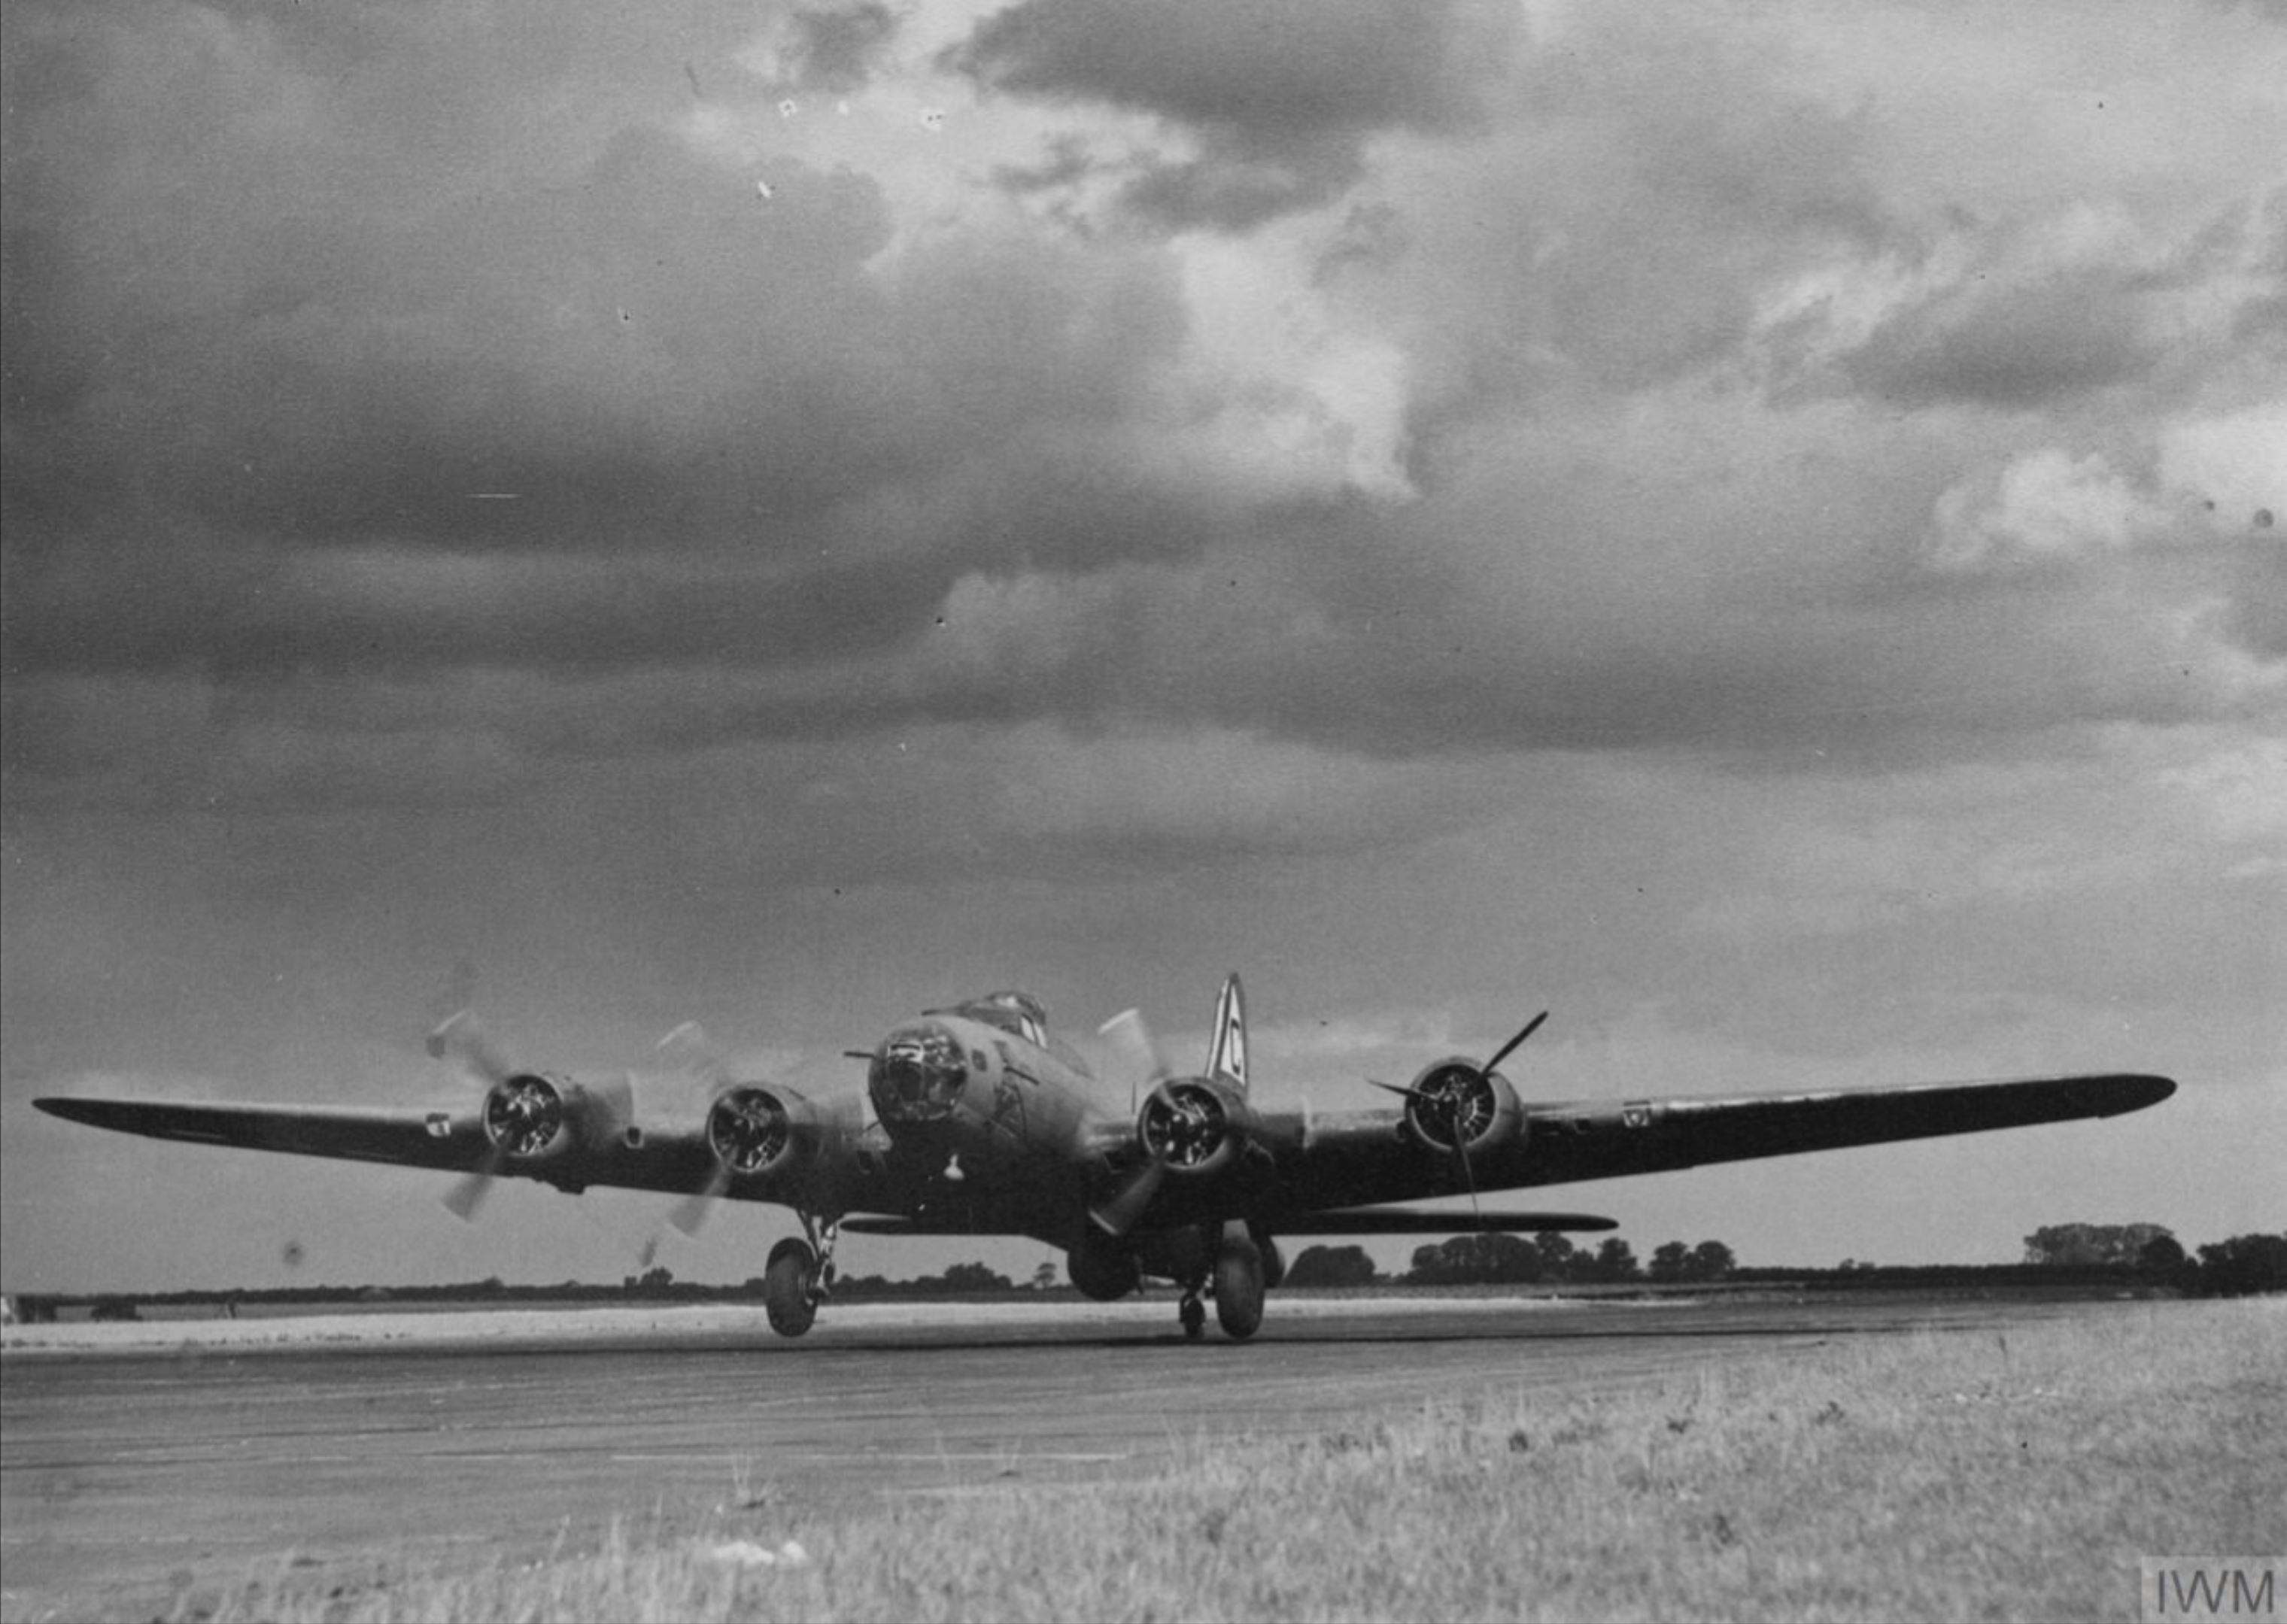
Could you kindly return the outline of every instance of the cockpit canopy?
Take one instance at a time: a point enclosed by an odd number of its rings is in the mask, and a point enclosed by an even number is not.
[[[925,1011],[931,1015],[955,1015],[986,1024],[1041,1048],[1048,1045],[1048,1013],[1039,1000],[1019,990],[993,993],[949,1010]]]

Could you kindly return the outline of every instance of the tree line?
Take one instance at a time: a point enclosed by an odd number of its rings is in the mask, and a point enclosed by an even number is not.
[[[2252,1232],[2198,1247],[2195,1256],[2165,1227],[2148,1223],[2111,1225],[2077,1223],[2046,1226],[2024,1239],[2026,1264],[2046,1267],[2111,1267],[2156,1278],[2196,1295],[2242,1295],[2287,1290],[2287,1233]]]
[[[1384,1277],[1363,1247],[1312,1245],[1296,1256],[1286,1277],[1291,1285],[1319,1288],[1354,1288],[1383,1284],[1443,1286],[1497,1284],[1762,1283],[1832,1276],[1863,1285],[2036,1285],[2069,1276],[2076,1283],[2110,1281],[2169,1287],[2188,1295],[2237,1295],[2287,1290],[2287,1233],[2249,1233],[2188,1251],[2164,1226],[2148,1223],[2107,1225],[2079,1223],[2046,1226],[2025,1238],[2022,1264],[1881,1267],[1870,1261],[1847,1257],[1834,1271],[1742,1267],[1729,1247],[1720,1241],[1666,1241],[1641,1265],[1626,1240],[1608,1237],[1590,1250],[1552,1231],[1530,1237],[1476,1232],[1417,1248],[1406,1271]]]
[[[2021,1264],[1882,1266],[1851,1257],[1832,1271],[1743,1266],[1722,1241],[1666,1241],[1641,1263],[1626,1240],[1609,1236],[1590,1250],[1552,1231],[1531,1236],[1472,1232],[1416,1248],[1406,1271],[1384,1277],[1363,1246],[1307,1246],[1292,1260],[1286,1284],[1321,1289],[1392,1285],[1429,1286],[1570,1284],[1596,1285],[1806,1282],[1881,1287],[1980,1287],[1993,1288],[2061,1284],[2163,1287],[2186,1295],[2228,1296],[2287,1291],[2287,1232],[2243,1234],[2188,1251],[2165,1227],[2149,1223],[2108,1225],[2077,1223],[2044,1226],[2025,1238]],[[390,1287],[317,1286],[127,1294],[25,1294],[12,1300],[12,1314],[26,1321],[53,1320],[60,1311],[83,1311],[94,1319],[137,1319],[139,1306],[375,1305],[481,1302],[734,1301],[763,1297],[762,1276],[735,1285],[679,1281],[662,1265],[618,1283],[510,1286],[496,1276],[479,1282]],[[957,1263],[938,1274],[905,1279],[844,1275],[835,1285],[837,1296],[898,1298],[996,1295],[1057,1287],[1057,1265],[1044,1261],[1022,1287],[981,1263]]]
[[[1409,1269],[1389,1283],[1430,1286],[1558,1283],[1597,1284],[1704,1282],[1726,1279],[1737,1266],[1732,1249],[1721,1241],[1669,1241],[1656,1248],[1649,1262],[1639,1262],[1627,1240],[1608,1237],[1592,1250],[1578,1246],[1562,1232],[1544,1232],[1531,1237],[1499,1232],[1471,1232],[1416,1248]],[[1317,1287],[1355,1287],[1383,1282],[1364,1247],[1313,1245],[1298,1253],[1287,1272],[1288,1284]]]

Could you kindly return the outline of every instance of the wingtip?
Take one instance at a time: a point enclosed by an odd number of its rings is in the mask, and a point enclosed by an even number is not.
[[[2127,1079],[2132,1087],[2133,1102],[2125,1108],[2132,1110],[2143,1108],[2164,1101],[2177,1092],[2178,1085],[2175,1080],[2158,1074],[2138,1074]]]
[[[2168,1076],[2143,1073],[2114,1073],[2087,1078],[2085,1082],[2097,1091],[2091,1115],[2111,1116],[2145,1109],[2170,1098],[2177,1090],[2178,1083]]]

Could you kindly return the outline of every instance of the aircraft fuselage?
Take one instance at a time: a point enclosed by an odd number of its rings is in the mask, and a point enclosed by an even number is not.
[[[1019,994],[998,994],[956,1010],[935,1010],[892,1030],[873,1053],[868,1068],[867,1092],[895,1162],[928,1183],[940,1222],[966,1229],[956,1215],[1001,1210],[1019,1194],[1018,1208],[1040,1209],[1019,1228],[1045,1239],[1061,1239],[1072,1202],[1058,1199],[1082,1174],[1091,1126],[1111,1121],[1095,1097],[1095,1081],[1080,1058],[1048,1035],[1031,1001]]]

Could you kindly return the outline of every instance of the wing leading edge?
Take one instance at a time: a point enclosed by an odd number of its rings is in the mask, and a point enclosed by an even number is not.
[[[1482,1192],[1646,1175],[1711,1164],[2122,1114],[2154,1105],[2176,1091],[2172,1080],[2143,1073],[2100,1074],[1715,1097],[1543,1102],[1523,1105],[1507,1129],[1492,1132],[1471,1147],[1471,1179]],[[1398,1111],[1380,1110],[1297,1115],[1293,1127],[1303,1147],[1284,1161],[1278,1192],[1256,1203],[1256,1215],[1292,1233],[1313,1214],[1464,1193],[1465,1182],[1452,1171],[1450,1156],[1418,1143]]]
[[[450,1170],[467,1170],[481,1161],[486,1145],[475,1112],[196,1103],[73,1097],[44,1097],[31,1102],[47,1114],[91,1126],[159,1138],[322,1157],[353,1159]]]
[[[637,1146],[616,1146],[606,1155],[582,1153],[543,1169],[502,1168],[495,1163],[478,1112],[43,1097],[31,1103],[47,1114],[95,1127],[167,1140],[464,1173],[486,1170],[534,1178],[572,1190],[598,1184],[686,1194],[702,1184],[710,1168],[704,1145],[696,1133],[653,1132]]]
[[[2117,1115],[2148,1107],[2172,1096],[2177,1084],[2164,1077],[2134,1073],[1755,1096],[1531,1106],[1526,1110],[1534,1183],[1556,1183],[1670,1170],[1707,1164]]]

